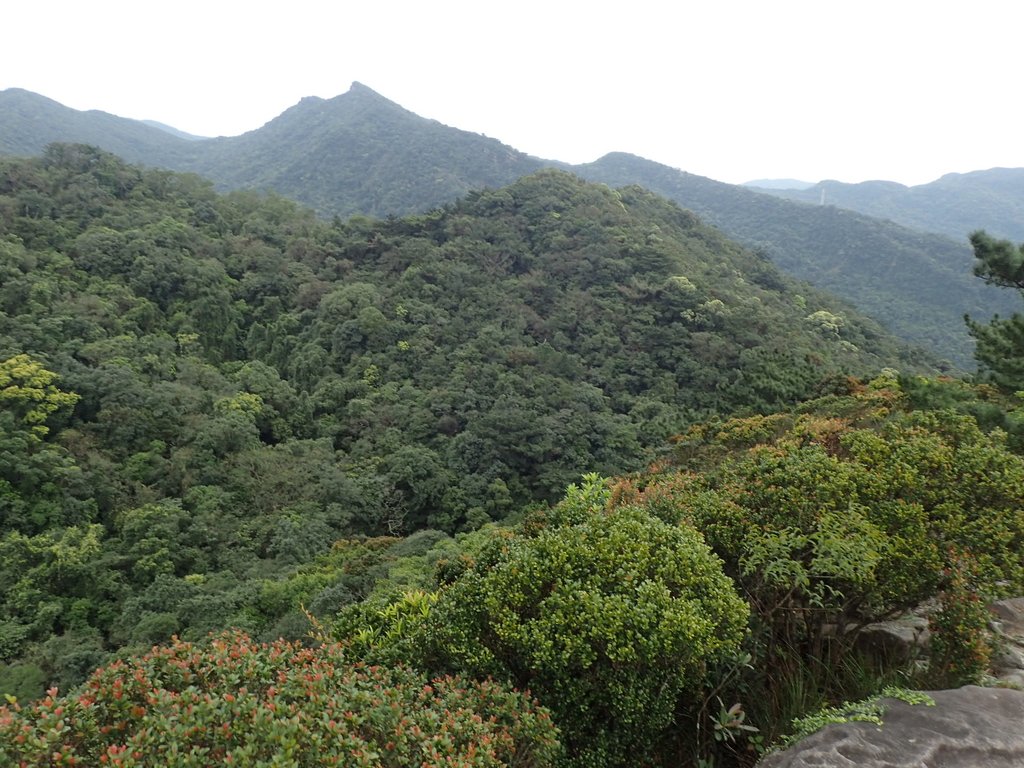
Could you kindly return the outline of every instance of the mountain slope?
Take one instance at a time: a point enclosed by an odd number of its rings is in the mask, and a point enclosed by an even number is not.
[[[948,174],[931,183],[909,187],[892,182],[872,181],[855,184],[847,184],[835,181],[823,181],[804,190],[763,188],[759,190],[785,199],[820,204],[823,198],[827,204],[896,222],[915,229],[945,234],[963,242],[973,230],[984,229],[995,236],[1024,242],[1024,168],[995,168],[962,174]]]
[[[99,113],[79,113],[21,90],[0,93],[0,148],[30,146],[25,137],[38,131],[35,153],[46,138],[80,131],[83,139],[149,165],[193,171],[209,177],[221,188],[272,189],[315,208],[320,215],[398,215],[423,211],[448,202],[471,189],[501,186],[546,164],[570,167],[529,157],[494,140],[416,116],[357,82],[348,92],[330,100],[307,98],[258,130],[236,137],[186,141],[148,125]],[[575,169],[582,176],[617,186],[640,183],[699,213],[731,236],[763,251],[786,271],[845,297],[907,340],[924,345],[963,368],[972,368],[972,344],[961,318],[966,312],[980,319],[1015,310],[1012,297],[983,285],[970,274],[972,257],[966,246],[834,209],[820,210],[684,173],[629,155],[614,154]],[[27,101],[35,104],[34,109],[3,107]]]
[[[305,636],[309,621],[291,607],[301,602],[322,614],[366,595],[377,574],[373,552],[388,542],[352,539],[433,529],[455,532],[507,517],[529,504],[556,499],[586,471],[612,474],[641,467],[661,454],[666,438],[709,416],[786,407],[809,396],[849,388],[848,374],[875,373],[885,365],[912,371],[928,367],[874,324],[832,299],[793,281],[678,206],[636,186],[617,192],[557,171],[541,171],[504,188],[476,193],[428,215],[328,223],[283,198],[243,192],[220,195],[197,176],[134,167],[94,148],[54,144],[38,159],[0,159],[0,557],[2,661],[37,664],[36,684],[74,685],[113,648],[148,647],[173,635],[196,638],[228,624],[270,635]],[[274,581],[315,560],[333,572],[294,591]],[[349,580],[328,560],[365,544],[367,558]]]
[[[0,92],[0,155],[32,156],[40,154],[47,145],[53,142],[69,142],[96,145],[129,161],[170,167],[188,160],[191,142],[173,135],[167,131],[139,121],[127,119],[96,110],[88,111],[74,110],[43,96],[22,89],[12,88]]]
[[[198,173],[214,180],[220,189],[271,189],[314,208],[321,216],[397,215],[426,210],[449,202],[473,189],[500,186],[542,167],[543,163],[494,140],[417,116],[361,84],[353,83],[349,91],[329,100],[309,96],[262,127],[239,136],[207,139],[174,135],[168,129],[95,111],[81,112],[21,89],[0,91],[0,155],[38,155],[50,142],[74,142],[94,145],[133,162]]]
[[[685,424],[714,414],[775,408],[814,394],[828,376],[922,363],[872,322],[808,287],[797,287],[772,266],[669,202],[635,186],[616,193],[563,172],[541,171],[499,191],[476,193],[448,208],[410,219],[327,225],[281,200],[234,194],[220,199],[193,178],[133,168],[93,149],[55,144],[41,159],[0,164],[0,234],[6,271],[0,296],[0,352],[42,354],[94,409],[115,395],[91,383],[94,366],[140,365],[140,371],[187,369],[185,361],[140,359],[177,341],[178,354],[231,370],[250,360],[271,367],[321,414],[294,432],[328,439],[375,476],[401,446],[416,445],[430,456],[431,474],[463,491],[446,501],[429,494],[412,507],[416,515],[456,520],[487,496],[477,482],[501,480],[517,501],[553,497],[587,468],[619,472]],[[110,446],[114,452],[145,451],[152,440],[181,440],[165,430],[149,435],[138,425]],[[293,405],[279,417],[302,419],[303,408]],[[146,409],[177,420],[170,405]],[[120,410],[113,431],[133,420]]]
[[[142,120],[141,122],[146,125],[157,128],[176,137],[192,141],[204,140],[210,137],[201,136],[185,132],[161,122],[153,120]]]
[[[948,356],[955,364],[969,368],[974,348],[963,321],[964,313],[989,317],[995,312],[1006,313],[1016,310],[1015,297],[983,283],[972,274],[973,254],[968,247],[941,236],[927,234],[837,208],[799,204],[697,176],[625,153],[612,153],[591,164],[575,168],[585,178],[613,185],[636,182],[690,209],[735,238],[769,256],[784,271],[844,297],[901,336]]]
[[[221,187],[271,189],[312,207],[323,215],[395,215],[424,210],[449,202],[473,189],[500,186],[540,168],[543,163],[487,137],[455,129],[415,115],[356,82],[348,92],[330,100],[308,97],[258,130],[237,137],[212,140],[201,145],[198,157],[186,167],[214,179]]]

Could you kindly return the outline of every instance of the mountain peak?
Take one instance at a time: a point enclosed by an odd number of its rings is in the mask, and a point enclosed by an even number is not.
[[[373,89],[357,81],[353,81],[349,89],[344,95],[351,97],[355,96],[363,98],[378,100],[382,102],[393,103]]]
[[[297,103],[273,120],[272,123],[287,113],[309,114],[309,110],[340,108],[345,104],[345,108],[358,104],[365,107],[375,105],[381,106],[386,105],[398,106],[383,96],[367,86],[357,81],[353,81],[349,89],[345,92],[332,97],[326,98],[318,96],[304,96]]]
[[[595,162],[599,163],[605,161],[642,161],[646,159],[637,155],[622,151],[611,151],[602,156]]]

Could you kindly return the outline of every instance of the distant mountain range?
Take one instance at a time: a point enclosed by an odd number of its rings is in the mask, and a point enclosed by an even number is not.
[[[235,137],[222,137],[196,141],[143,122],[94,111],[80,112],[30,92],[16,89],[0,92],[0,154],[35,156],[51,141],[91,143],[135,163],[199,173],[213,180],[221,190],[249,188],[275,191],[312,207],[321,215],[346,218],[354,213],[381,217],[423,211],[452,201],[472,189],[501,186],[550,164],[480,135],[455,129],[415,115],[357,82],[347,92],[329,100],[309,96],[257,130]]]
[[[814,182],[810,182],[793,179],[760,179],[746,182],[741,185],[745,187],[751,187],[763,189],[788,190],[803,190],[814,186]]]
[[[1024,242],[1024,168],[994,168],[961,174],[950,173],[931,183],[909,187],[890,181],[869,181],[856,184],[849,184],[836,181],[823,181],[802,189],[773,187],[765,183],[757,190],[790,200],[850,209],[867,215],[890,220],[913,228],[945,234],[963,241],[972,230],[984,229],[994,236]]]
[[[171,129],[95,111],[80,112],[28,91],[12,89],[0,93],[0,154],[35,155],[53,141],[92,143],[134,162],[203,174],[222,189],[272,190],[310,206],[323,216],[405,215],[447,204],[473,189],[501,186],[543,167],[567,168],[584,178],[617,187],[638,184],[678,202],[795,275],[850,300],[905,339],[923,345],[960,367],[972,366],[972,343],[962,322],[965,312],[981,319],[1015,310],[1016,296],[986,286],[971,274],[972,255],[962,236],[980,226],[1001,234],[983,211],[1013,208],[1009,201],[984,207],[981,192],[967,197],[980,203],[977,212],[965,206],[958,214],[964,225],[917,224],[918,228],[953,234],[961,243],[841,209],[833,205],[820,206],[820,185],[804,190],[753,190],[706,179],[623,153],[612,153],[593,163],[578,166],[532,157],[490,138],[460,130],[418,116],[356,82],[349,91],[332,99],[306,98],[264,126],[240,136],[203,139],[178,135]],[[957,199],[957,185],[946,176],[947,208]],[[895,220],[898,206],[882,207],[881,215]],[[986,188],[974,174],[968,174],[977,189]],[[1014,185],[1006,183],[1007,199],[1012,198]],[[842,185],[857,190],[865,185]]]
[[[98,110],[84,111],[74,110],[46,97],[21,89],[8,89],[0,92],[0,154],[30,156],[39,154],[45,146],[53,142],[74,142],[96,145],[131,161],[170,167],[181,164],[185,151],[194,143],[145,122],[123,118]]]
[[[199,141],[204,140],[210,137],[200,136],[188,133],[158,121],[150,120],[142,120],[144,124],[157,128],[180,138],[188,140]]]

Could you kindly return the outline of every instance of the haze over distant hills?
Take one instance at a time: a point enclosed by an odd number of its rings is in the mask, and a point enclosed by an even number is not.
[[[760,191],[790,200],[835,206],[890,220],[913,228],[945,234],[960,240],[975,229],[984,229],[994,236],[1020,241],[1024,240],[1024,168],[994,168],[966,173],[950,173],[931,183],[909,187],[890,181],[873,181],[851,184],[828,180],[801,189],[772,187],[766,184],[759,187]]]
[[[0,154],[36,155],[51,141],[91,143],[133,162],[198,173],[212,179],[222,189],[250,188],[275,191],[312,207],[321,215],[347,217],[354,214],[382,216],[420,212],[449,202],[475,188],[502,186],[547,164],[484,136],[455,129],[413,114],[358,82],[349,91],[331,99],[308,97],[258,129],[236,136],[195,141],[144,123],[99,112],[78,112],[38,95],[16,89],[0,92]]]
[[[612,153],[593,163],[576,167],[577,173],[590,180],[615,185],[635,182],[684,206],[743,243],[765,255],[786,272],[840,295],[903,336],[966,365],[970,359],[972,344],[963,327],[963,314],[989,316],[994,310],[1005,314],[1016,309],[1016,296],[986,285],[972,274],[973,255],[969,248],[943,236],[919,231],[835,207],[798,204],[684,172],[625,153]]]
[[[814,186],[814,182],[810,182],[787,178],[785,179],[761,179],[745,182],[740,186],[758,188],[762,189],[795,190],[803,190]]]
[[[178,136],[168,129],[95,111],[80,112],[18,88],[0,92],[0,154],[36,155],[51,141],[92,143],[134,162],[199,173],[212,179],[221,189],[269,189],[311,206],[323,216],[398,215],[423,211],[448,203],[472,189],[501,186],[547,165],[569,169],[587,179],[617,186],[640,184],[685,206],[795,275],[846,298],[908,340],[923,345],[961,367],[971,367],[973,346],[962,321],[964,313],[980,318],[1016,310],[1016,296],[986,286],[971,274],[972,254],[965,244],[817,203],[821,193],[817,186],[804,191],[753,190],[706,179],[623,153],[613,153],[593,163],[576,166],[531,157],[495,140],[420,117],[356,82],[349,91],[331,99],[306,98],[264,126],[240,136],[200,140]],[[981,227],[1003,231],[964,205],[957,222],[940,228],[962,241],[968,231]],[[946,177],[947,208],[959,195],[951,177]],[[898,206],[884,207],[886,216],[895,219]],[[780,198],[806,196],[814,205]],[[884,187],[898,198],[899,184]],[[1016,187],[1005,183],[1008,198]],[[988,200],[981,192],[968,199]]]
[[[144,124],[157,128],[177,137],[189,140],[198,141],[208,139],[209,137],[196,135],[188,133],[158,121],[152,120],[142,120]]]

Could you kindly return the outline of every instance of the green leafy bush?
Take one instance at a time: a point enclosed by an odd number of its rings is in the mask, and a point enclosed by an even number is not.
[[[965,553],[974,563],[974,585],[988,598],[1024,587],[1024,524],[1019,511],[1024,502],[1024,460],[1008,451],[1003,433],[984,434],[972,418],[949,411],[905,411],[905,400],[895,379],[882,377],[848,396],[822,399],[791,415],[774,417],[769,429],[762,417],[734,420],[692,432],[680,441],[679,462],[700,472],[674,472],[651,476],[643,489],[618,488],[613,496],[621,502],[652,503],[699,528],[753,606],[759,627],[769,634],[768,646],[837,663],[862,625],[894,615],[938,594],[953,560]]]
[[[606,494],[591,493],[594,504],[585,518],[580,512],[586,490],[569,495],[572,512],[553,517],[579,523],[541,529],[536,535],[496,539],[494,547],[444,590],[419,628],[427,666],[461,672],[478,677],[490,675],[530,688],[551,711],[564,736],[568,766],[634,766],[640,755],[647,754],[671,722],[681,693],[698,691],[708,664],[737,650],[744,633],[747,611],[718,562],[693,528],[669,525],[634,506],[605,513],[602,509]]]
[[[225,765],[286,767],[317,766],[497,768],[510,765],[540,768],[551,764],[558,752],[556,732],[547,713],[525,695],[490,682],[468,683],[452,677],[430,681],[408,669],[346,665],[339,645],[310,649],[281,641],[256,645],[242,633],[221,635],[200,646],[179,641],[99,670],[78,690],[60,698],[53,689],[45,699],[27,708],[14,704],[0,708],[0,764],[7,766],[116,766],[134,768]]]
[[[986,665],[984,601],[1024,589],[1024,461],[1008,449],[1005,434],[997,429],[985,434],[973,417],[948,409],[912,410],[896,378],[890,372],[869,383],[847,382],[847,389],[801,406],[796,412],[739,419],[697,426],[678,440],[674,464],[618,483],[612,490],[612,504],[642,504],[663,519],[691,524],[701,532],[751,606],[752,630],[747,648],[753,659],[750,670],[733,679],[719,695],[743,703],[749,720],[769,739],[780,734],[792,718],[822,705],[861,697],[913,671],[895,669],[893,659],[858,656],[857,635],[867,624],[892,618],[944,593],[941,612],[935,617],[934,678],[954,685],[979,678]]]

